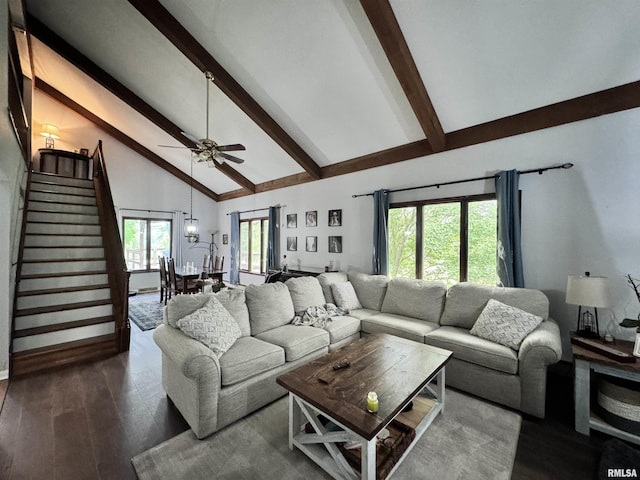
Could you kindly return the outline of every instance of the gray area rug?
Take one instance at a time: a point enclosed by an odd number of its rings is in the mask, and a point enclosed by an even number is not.
[[[163,322],[163,313],[164,303],[159,302],[159,293],[151,293],[134,295],[129,297],[129,319],[135,323],[142,331],[154,329]]]
[[[203,480],[208,479],[266,479],[270,480],[295,479],[329,479],[328,475],[297,449],[290,451],[288,447],[288,399],[285,397],[201,441],[189,430],[133,458],[132,462],[140,480],[171,479]],[[444,414],[437,418],[410,452],[393,475],[392,479],[510,479],[522,419],[518,414],[447,388]]]

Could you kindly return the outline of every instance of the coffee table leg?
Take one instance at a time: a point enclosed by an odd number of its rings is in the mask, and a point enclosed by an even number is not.
[[[375,437],[369,441],[363,441],[362,447],[361,466],[361,479],[374,480],[376,477],[376,444],[377,440]]]
[[[293,394],[289,393],[289,449],[293,450],[294,447],[293,442],[294,437],[300,430],[302,416],[300,407],[295,400]]]
[[[443,366],[437,375],[437,391],[436,391],[439,403],[442,405],[440,411],[444,413],[445,403],[445,369]]]

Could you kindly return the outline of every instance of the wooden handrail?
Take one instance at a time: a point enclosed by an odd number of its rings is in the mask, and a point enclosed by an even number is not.
[[[102,149],[102,143],[100,140],[92,156],[93,162],[93,180],[96,193],[96,198],[102,232],[104,250],[113,306],[115,324],[117,348],[119,352],[128,350],[130,341],[130,326],[128,318],[128,304],[129,282],[130,273],[127,269],[112,196]]]

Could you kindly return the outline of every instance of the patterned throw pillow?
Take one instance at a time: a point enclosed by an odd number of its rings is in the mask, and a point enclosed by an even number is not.
[[[331,284],[331,289],[336,305],[343,310],[348,311],[363,308],[359,301],[354,288],[351,282],[346,282],[342,283]]]
[[[492,341],[506,346],[518,351],[521,344],[525,337],[530,333],[543,321],[542,317],[534,315],[514,307],[504,304],[493,299],[490,299],[476,321],[470,331],[470,333],[484,339]]]
[[[218,358],[228,350],[241,335],[240,327],[230,314],[217,298],[212,296],[210,300],[201,308],[186,316],[177,321],[177,327],[187,335],[199,341],[208,347],[215,353]]]

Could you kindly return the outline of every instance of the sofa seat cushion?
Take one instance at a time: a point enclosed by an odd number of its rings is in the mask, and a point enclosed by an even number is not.
[[[329,345],[330,334],[323,329],[309,326],[289,325],[285,325],[267,331],[257,335],[255,338],[271,343],[280,347],[285,350],[285,359],[287,362],[296,360]]]
[[[239,338],[231,348],[219,358],[221,373],[221,382],[223,386],[229,386],[243,381],[249,378],[284,364],[285,362],[285,352],[281,347],[258,339],[250,336]]]
[[[479,365],[491,369],[515,375],[518,371],[518,359],[517,352],[510,348],[470,334],[468,329],[448,326],[443,326],[425,335],[424,343],[452,351],[455,358]]]
[[[424,343],[424,339],[425,335],[439,327],[437,323],[429,322],[413,318],[395,314],[381,313],[361,320],[362,327],[362,331],[368,333],[385,333],[401,337],[421,343]]]
[[[322,287],[316,277],[309,276],[293,277],[285,282],[285,284],[289,291],[294,307],[296,313],[304,311],[308,308],[326,304]]]
[[[250,316],[251,332],[253,336],[289,323],[292,321],[295,315],[294,307],[289,290],[284,283],[277,282],[273,283],[256,285],[248,285],[245,290],[246,301]]]
[[[545,294],[538,290],[521,288],[497,287],[462,282],[450,287],[447,292],[444,310],[440,320],[440,325],[454,326],[468,329],[472,328],[476,320],[490,299],[494,299],[500,302],[541,317],[546,320],[549,312],[549,301]]]
[[[325,324],[324,329],[329,333],[330,339],[330,343],[333,344],[343,340],[346,338],[359,332],[361,328],[361,321],[357,318],[350,315],[345,315],[343,316],[336,316],[331,318],[331,321]]]
[[[382,306],[381,312],[400,315],[437,323],[439,322],[443,307],[447,288],[445,282],[438,282],[396,277],[391,279],[389,282]]]
[[[382,306],[387,289],[389,278],[384,275],[377,275],[365,274],[358,272],[348,272],[348,280],[352,283],[361,305],[365,308],[380,311]]]
[[[365,308],[361,308],[363,309],[352,310],[349,312],[349,316],[357,318],[361,320],[364,319],[380,314],[380,311]]]

